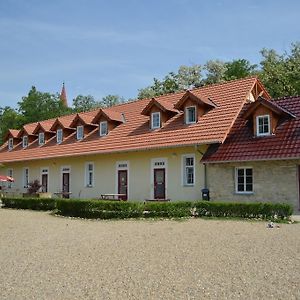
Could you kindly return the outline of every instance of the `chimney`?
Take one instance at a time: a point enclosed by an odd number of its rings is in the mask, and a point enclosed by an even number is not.
[[[62,91],[61,89],[60,99],[65,107],[68,107],[67,98],[66,94],[65,85],[63,81]]]

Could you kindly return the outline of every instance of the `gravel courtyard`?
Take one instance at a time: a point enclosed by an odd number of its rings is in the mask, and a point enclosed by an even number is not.
[[[0,299],[226,299],[300,299],[300,224],[281,224],[279,229],[266,229],[266,222],[199,220],[172,221],[168,220],[156,221],[131,220],[123,221],[94,221],[56,217],[43,212],[0,209]]]

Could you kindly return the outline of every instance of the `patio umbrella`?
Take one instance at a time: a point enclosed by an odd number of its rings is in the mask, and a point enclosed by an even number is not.
[[[0,175],[0,182],[14,182],[14,178],[10,177],[11,176]]]

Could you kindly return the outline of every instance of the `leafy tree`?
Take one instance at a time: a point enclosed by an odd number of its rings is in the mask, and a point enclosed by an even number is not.
[[[260,77],[267,89],[273,97],[278,97],[290,95],[296,95],[300,94],[300,43],[296,43],[291,45],[290,53],[285,52],[284,54],[280,55],[274,50],[264,49],[261,52],[263,58],[261,62],[262,69],[260,75]]]
[[[33,86],[26,97],[22,97],[22,101],[18,102],[19,108],[19,113],[22,115],[24,124],[52,118],[66,114],[72,111],[64,106],[60,99],[58,94],[43,93],[39,91]]]
[[[81,95],[78,95],[74,100],[73,98],[73,103],[74,111],[77,112],[82,112],[89,111],[95,108],[100,107],[101,107],[101,103],[95,101],[94,97],[90,95],[85,96]]]
[[[103,97],[101,101],[100,102],[100,106],[103,107],[110,107],[115,105],[120,104],[125,102],[125,99],[122,97],[118,95],[108,95],[104,97]]]
[[[223,79],[226,81],[236,79],[244,78],[254,74],[257,73],[257,65],[252,65],[248,60],[244,59],[238,59],[230,62],[226,62],[225,65],[226,70],[225,71],[223,75]]]
[[[18,128],[20,128],[23,123],[22,116],[15,110],[7,106],[3,108],[0,107],[0,146],[4,141],[4,137],[9,129]]]
[[[204,66],[205,71],[206,69],[206,77],[204,81],[204,84],[208,84],[217,83],[224,81],[224,75],[226,71],[226,65],[223,61],[219,60],[209,60]]]

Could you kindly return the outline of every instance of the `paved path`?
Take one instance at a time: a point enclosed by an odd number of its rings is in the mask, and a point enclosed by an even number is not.
[[[266,229],[266,222],[202,220],[168,221],[93,221],[55,217],[42,212],[0,209],[0,299],[158,299],[300,299],[300,224],[282,224],[279,229]]]

